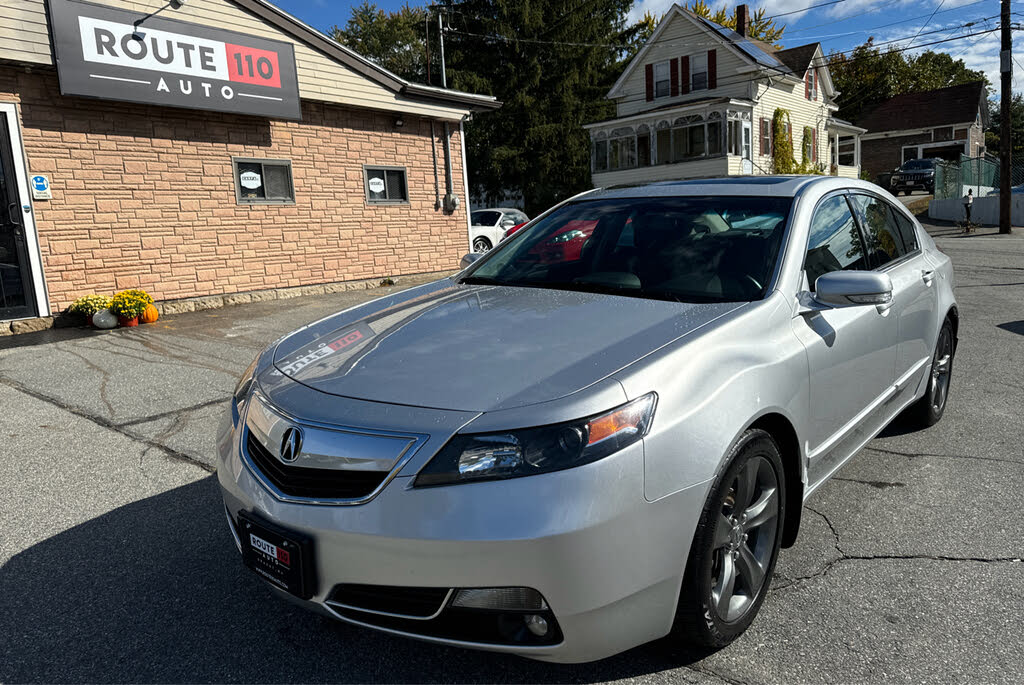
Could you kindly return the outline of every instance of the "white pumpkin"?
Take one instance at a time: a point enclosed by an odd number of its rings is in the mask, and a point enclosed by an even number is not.
[[[116,315],[109,309],[105,309],[95,313],[92,320],[95,327],[101,329],[110,329],[114,328],[119,324]]]

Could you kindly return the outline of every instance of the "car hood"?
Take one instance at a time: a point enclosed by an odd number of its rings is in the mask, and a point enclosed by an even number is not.
[[[517,407],[561,398],[595,383],[670,342],[739,307],[737,303],[689,304],[547,289],[464,285],[447,280],[381,299],[318,321],[280,340],[273,356],[276,369],[293,380],[325,393],[366,400],[450,410],[487,411]]]

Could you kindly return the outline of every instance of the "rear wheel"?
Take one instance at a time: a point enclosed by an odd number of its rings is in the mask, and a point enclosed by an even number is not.
[[[954,354],[954,337],[952,324],[947,317],[941,328],[933,357],[926,393],[908,411],[908,417],[919,427],[929,427],[936,424],[942,418],[947,401],[950,386]]]
[[[491,243],[486,237],[479,236],[473,240],[472,246],[474,253],[481,253],[489,251],[492,247]]]
[[[766,431],[753,429],[743,435],[731,452],[729,466],[711,490],[695,534],[683,582],[676,618],[674,632],[687,642],[713,648],[723,647],[739,637],[753,621],[763,601],[771,580],[781,541],[785,516],[785,479],[778,445]]]

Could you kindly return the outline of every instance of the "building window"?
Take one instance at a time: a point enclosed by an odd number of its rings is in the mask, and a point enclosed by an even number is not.
[[[690,57],[691,75],[690,82],[692,91],[703,90],[708,88],[708,66],[707,53],[701,53]]]
[[[766,156],[772,156],[772,120],[765,118],[760,118],[760,154]]]
[[[671,162],[671,130],[668,126],[667,122],[660,122],[656,132],[656,162],[659,164],[666,164]]]
[[[710,156],[722,154],[722,122],[719,113],[715,112],[708,116],[710,120],[707,125],[707,154]]]
[[[408,202],[408,194],[405,167],[372,167],[366,166],[364,169],[366,198],[369,203],[380,204],[396,204]]]
[[[844,166],[856,166],[856,138],[853,136],[840,136],[838,139],[838,164]]]
[[[637,163],[638,167],[651,166],[651,141],[650,130],[647,125],[643,124],[637,128]]]
[[[290,160],[270,159],[233,158],[237,204],[292,204],[295,200],[291,164]]]
[[[608,140],[598,140],[594,142],[594,170],[597,172],[602,172],[608,169]]]
[[[806,72],[806,89],[807,99],[812,100],[817,100],[818,82],[818,78],[816,69],[812,68]]]
[[[668,97],[671,91],[670,62],[666,61],[654,64],[654,68],[655,98]]]

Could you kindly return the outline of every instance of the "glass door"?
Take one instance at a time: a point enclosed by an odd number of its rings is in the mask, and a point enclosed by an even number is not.
[[[27,202],[19,194],[12,149],[12,141],[7,116],[0,110],[0,320],[30,317],[37,315],[27,249],[23,207]]]

